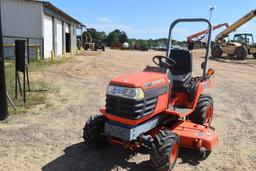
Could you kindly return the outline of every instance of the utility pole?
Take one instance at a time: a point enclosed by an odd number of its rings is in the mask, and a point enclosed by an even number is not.
[[[6,90],[5,73],[5,68],[3,52],[3,40],[2,27],[1,14],[1,10],[0,12],[0,120],[3,120],[7,118],[8,114],[7,101]],[[0,7],[1,9],[1,5]]]
[[[212,16],[212,11],[217,7],[215,6],[209,6],[210,15],[209,18],[210,23],[211,22]]]
[[[211,21],[212,17],[212,13],[213,11],[216,7],[217,6],[209,6],[209,12],[210,12],[209,16],[209,20],[212,25],[213,25]],[[209,35],[207,34],[204,36],[207,37]],[[213,29],[213,27],[211,28]],[[213,31],[214,30],[212,30],[212,31]]]

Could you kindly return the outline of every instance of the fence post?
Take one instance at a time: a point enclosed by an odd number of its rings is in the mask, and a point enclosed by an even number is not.
[[[41,49],[42,55],[42,59],[44,60],[45,59],[44,48],[44,39],[43,37],[41,42],[42,44],[41,48],[42,46],[42,51]]]
[[[37,60],[38,61],[40,61],[40,47],[36,47]]]
[[[54,61],[55,59],[54,49],[53,51],[52,49],[51,54],[51,60]]]
[[[66,57],[66,50],[67,49],[63,48],[63,59],[67,58]]]
[[[29,42],[29,38],[27,38],[27,62],[29,65],[30,61],[30,55]]]
[[[73,58],[73,50],[70,51],[71,58]]]

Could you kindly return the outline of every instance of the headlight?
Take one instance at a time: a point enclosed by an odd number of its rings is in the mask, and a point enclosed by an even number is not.
[[[144,93],[142,89],[140,88],[130,88],[118,86],[110,85],[107,88],[107,94],[110,95],[123,97],[131,99],[140,99],[144,98]]]

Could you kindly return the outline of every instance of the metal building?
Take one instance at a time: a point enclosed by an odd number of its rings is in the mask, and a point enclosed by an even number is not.
[[[27,53],[30,58],[37,58],[39,55],[41,59],[49,58],[53,55],[56,56],[60,56],[69,53],[75,53],[77,45],[77,29],[82,27],[81,23],[55,6],[49,2],[44,1],[26,0],[0,0],[0,9],[2,20],[3,33],[4,49],[4,57],[14,57],[14,41],[18,39],[22,39],[26,40],[28,49]]]

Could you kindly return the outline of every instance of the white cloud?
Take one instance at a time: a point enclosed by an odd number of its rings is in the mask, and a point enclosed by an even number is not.
[[[106,23],[113,23],[115,21],[113,19],[106,17],[100,17],[97,19],[101,22]]]

